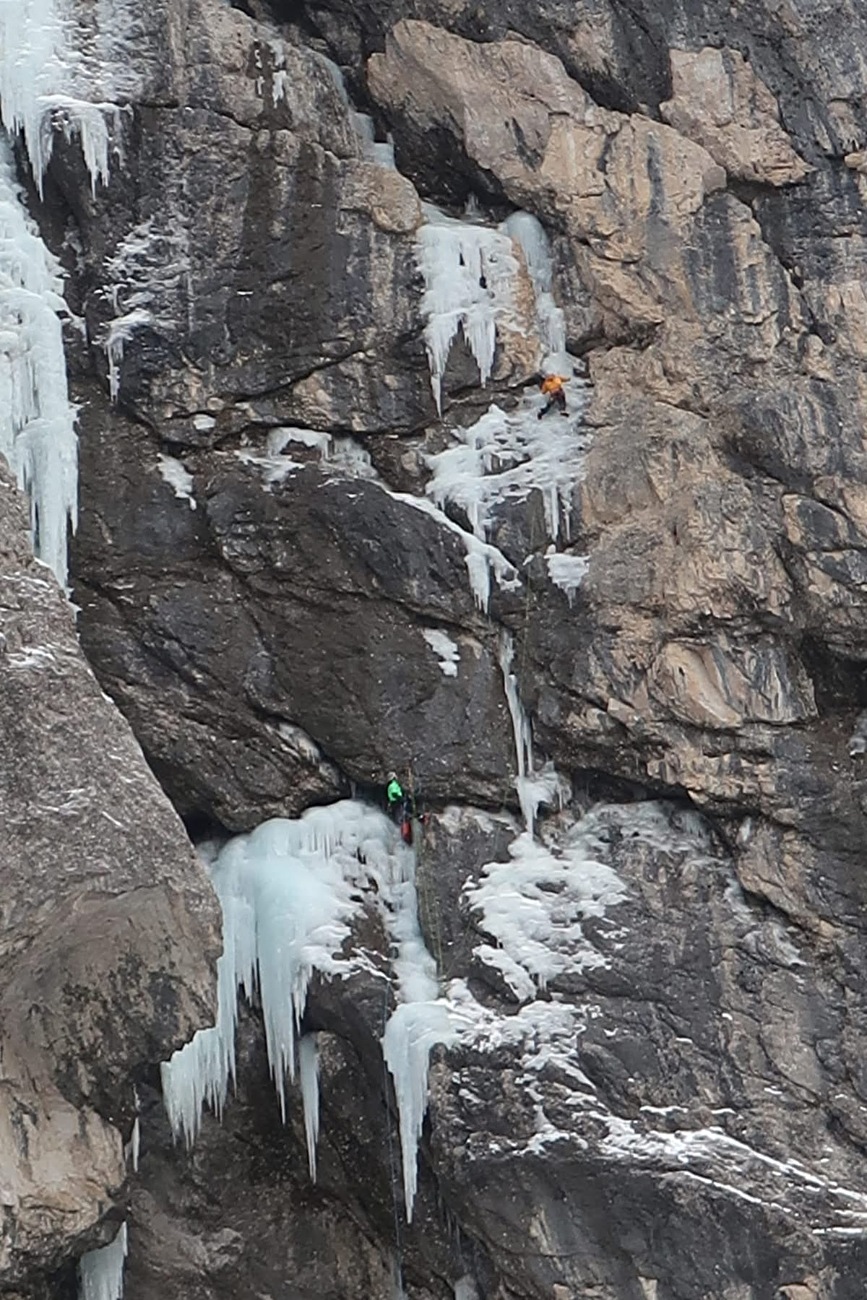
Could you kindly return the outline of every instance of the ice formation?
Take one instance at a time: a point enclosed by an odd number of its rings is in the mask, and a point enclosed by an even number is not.
[[[545,558],[550,579],[555,585],[566,593],[570,608],[573,604],[575,593],[581,585],[588,569],[589,557],[585,556],[557,553],[549,553]]]
[[[515,785],[526,830],[532,835],[539,805],[549,792],[550,780],[546,777],[541,779],[534,773],[534,764],[531,727],[520,699],[517,678],[513,670],[514,644],[511,635],[504,631],[501,635],[499,647],[499,662],[503,678],[505,694],[513,727],[517,769]]]
[[[604,917],[608,909],[626,900],[623,884],[612,868],[599,860],[598,846],[589,841],[580,824],[553,843],[541,844],[525,831],[509,846],[510,861],[484,865],[480,882],[464,891],[469,903],[480,910],[483,930],[497,940],[498,947],[485,943],[473,950],[486,965],[496,967],[519,1000],[529,1000],[546,987],[548,981],[567,971],[580,971],[607,964],[605,957],[586,939],[581,922]]]
[[[442,403],[442,380],[452,343],[459,334],[463,335],[478,366],[482,385],[486,383],[493,369],[498,324],[513,323],[515,279],[519,269],[510,236],[499,230],[448,217],[432,205],[424,204],[425,221],[417,235],[417,254],[425,285],[421,311],[426,319],[425,338],[434,396],[439,411]]]
[[[174,1134],[192,1145],[198,1132],[204,1103],[220,1116],[225,1105],[229,1082],[236,1079],[235,1040],[239,986],[249,999],[258,989],[262,1004],[269,1064],[285,1119],[285,1076],[296,1079],[296,1039],[304,1010],[308,985],[315,969],[326,975],[346,974],[351,967],[339,954],[357,904],[358,887],[369,869],[388,875],[394,828],[382,814],[351,800],[327,807],[310,809],[299,820],[273,819],[228,842],[210,865],[210,876],[222,907],[224,952],[218,963],[218,1012],[216,1026],[200,1031],[162,1067],[164,1099]]]
[[[571,374],[573,360],[566,351],[566,334],[564,313],[556,304],[553,294],[553,270],[550,244],[546,231],[536,217],[526,211],[517,211],[509,216],[499,228],[520,246],[534,287],[536,303],[537,322],[545,353],[542,366],[545,370]]]
[[[181,461],[166,454],[160,454],[158,458],[157,467],[162,478],[173,490],[177,498],[187,500],[191,509],[197,509],[197,504],[193,495],[194,483],[192,475],[187,471]]]
[[[427,462],[433,473],[426,491],[441,508],[453,503],[465,513],[476,538],[487,540],[498,506],[509,501],[525,501],[534,490],[541,493],[548,537],[555,541],[561,533],[561,519],[568,539],[572,492],[582,475],[590,436],[583,430],[584,386],[579,380],[570,380],[566,386],[569,415],[564,418],[555,413],[540,421],[537,417],[544,400],[535,388],[526,389],[517,408],[507,413],[495,404],[470,427],[453,431],[457,444],[427,458]]]
[[[124,1222],[111,1244],[86,1254],[79,1260],[79,1300],[122,1300],[124,1264],[128,1249],[128,1230]]]
[[[538,420],[544,400],[535,388],[526,388],[516,408],[507,412],[495,404],[469,428],[455,430],[456,445],[428,458],[433,475],[426,491],[441,508],[452,502],[466,514],[475,537],[487,542],[498,506],[508,501],[524,501],[535,490],[542,495],[548,538],[558,539],[563,518],[568,539],[572,491],[582,474],[589,437],[582,425],[586,386],[574,376],[575,361],[566,351],[564,319],[552,296],[553,269],[547,235],[538,220],[524,211],[511,215],[498,230],[441,217],[422,228],[419,237],[426,252],[423,267],[427,288],[421,309],[428,319],[426,337],[435,392],[439,404],[441,379],[452,341],[465,318],[476,321],[478,347],[487,346],[485,365],[477,356],[483,383],[490,372],[497,322],[509,320],[513,280],[519,266],[513,250],[519,247],[534,287],[538,331],[544,353],[543,370],[560,373],[566,380],[567,417],[557,413]],[[485,249],[497,265],[499,279],[492,279],[480,264]],[[487,333],[477,323],[484,319]],[[479,289],[478,278],[488,287]]]
[[[298,1036],[312,972],[342,977],[352,971],[352,958],[340,955],[352,915],[361,906],[367,885],[394,944],[393,979],[398,1005],[385,1027],[382,1052],[393,1077],[399,1113],[407,1213],[411,1219],[416,1183],[416,1153],[427,1104],[428,1057],[434,1044],[451,1042],[454,1030],[446,1004],[440,999],[435,962],[425,948],[418,925],[414,851],[401,843],[395,825],[382,813],[357,801],[347,800],[328,807],[309,809],[299,820],[275,819],[209,853],[203,852],[223,913],[223,954],[218,963],[218,1013],[216,1026],[201,1031],[162,1067],[163,1096],[174,1135],[192,1145],[198,1132],[205,1103],[220,1116],[236,1073],[235,1041],[239,987],[249,999],[257,990],[261,1001],[269,1062],[285,1121],[285,1077],[300,1077],[310,1173],[315,1178],[319,1113],[316,1035]]]
[[[390,496],[434,517],[439,524],[460,537],[466,549],[466,561],[471,589],[479,609],[486,613],[489,607],[492,574],[501,590],[514,590],[520,587],[520,582],[513,566],[498,548],[480,540],[452,520],[430,500],[405,493],[389,491]]]
[[[29,493],[34,552],[52,568],[63,588],[67,582],[67,528],[75,528],[77,515],[77,443],[74,428],[74,410],[69,403],[60,313],[65,312],[59,266],[46,248],[29,219],[16,180],[11,148],[0,130],[0,451],[6,458],[21,487]],[[0,15],[14,6],[0,4]],[[5,49],[0,30],[0,52]]]
[[[111,284],[109,291],[114,316],[108,323],[102,343],[107,357],[110,396],[113,403],[118,401],[121,384],[121,371],[127,344],[142,330],[149,329],[170,338],[178,320],[186,319],[188,287],[190,269],[189,232],[183,219],[168,226],[165,213],[158,213],[139,223],[126,233],[106,265]],[[201,430],[202,421],[213,418],[199,414],[194,417],[194,425]]]
[[[298,1058],[308,1160],[308,1166],[311,1178],[315,1183],[317,1174],[317,1158],[316,1154],[319,1130],[319,1069],[317,1037],[314,1033],[304,1035],[300,1040]]]
[[[68,139],[78,138],[94,192],[98,184],[108,182],[111,145],[119,136],[119,109],[113,97],[105,98],[106,63],[97,50],[90,50],[78,17],[66,13],[64,0],[0,0],[0,100],[3,123],[12,134],[22,133],[39,194],[58,130]]]
[[[390,135],[385,142],[377,142],[374,121],[369,115],[356,110],[351,101],[342,71],[337,64],[325,56],[318,53],[315,56],[328,73],[348,114],[350,123],[359,143],[364,157],[389,169],[395,169],[394,145]]]

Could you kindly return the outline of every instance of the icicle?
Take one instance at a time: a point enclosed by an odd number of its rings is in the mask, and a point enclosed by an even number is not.
[[[140,1120],[136,1115],[130,1139],[124,1149],[124,1160],[132,1164],[133,1172],[138,1172],[139,1167],[140,1145]]]
[[[450,1045],[458,1037],[447,1004],[439,999],[436,963],[426,948],[419,926],[415,851],[408,848],[397,862],[401,870],[390,891],[393,907],[388,916],[389,930],[398,947],[394,963],[399,1003],[389,1019],[382,1041],[384,1059],[393,1078],[399,1118],[404,1190],[407,1220],[411,1222],[417,1183],[417,1151],[428,1103],[428,1073],[430,1052],[436,1044]]]
[[[417,239],[418,259],[426,286],[421,310],[427,321],[425,336],[433,391],[438,411],[442,410],[442,381],[452,343],[459,333],[463,334],[479,368],[480,384],[485,385],[492,372],[495,354],[497,322],[509,318],[514,308],[514,286],[519,267],[509,235],[496,230],[448,218],[431,205],[424,205],[426,222],[419,230]]]
[[[80,1300],[122,1300],[124,1264],[128,1249],[128,1230],[124,1222],[112,1243],[103,1248],[86,1253],[79,1261]]]
[[[428,1073],[430,1052],[436,1044],[450,1045],[458,1038],[448,1007],[444,1002],[407,1002],[398,1006],[389,1019],[382,1042],[384,1058],[393,1077],[399,1117],[405,1203],[408,1223],[412,1221],[413,1205],[417,1187],[417,1152],[428,1104]]]
[[[109,179],[110,128],[119,135],[119,109],[115,103],[89,100],[95,82],[104,72],[104,62],[98,57],[87,62],[76,45],[80,30],[62,17],[56,0],[0,0],[0,102],[3,123],[12,134],[22,133],[36,184],[41,197],[44,175],[52,155],[55,128],[62,130],[67,140],[78,138],[94,191]]]
[[[65,359],[59,314],[65,310],[58,264],[45,247],[31,223],[16,182],[13,157],[5,134],[0,130],[0,451],[6,458],[20,486],[29,493],[34,550],[37,556],[51,567],[64,589],[67,581],[67,529],[77,522],[77,443],[74,427],[74,410],[68,401]]]
[[[532,738],[530,725],[520,700],[516,677],[512,670],[514,655],[514,644],[510,634],[504,631],[500,638],[499,661],[503,677],[505,693],[512,721],[515,744],[517,771],[515,783],[526,828],[532,834],[539,801],[534,802]]]
[[[317,1175],[317,1155],[316,1151],[319,1131],[319,1069],[317,1035],[312,1033],[301,1037],[299,1044],[299,1068],[301,1092],[302,1096],[309,1170],[311,1179],[315,1184]]]

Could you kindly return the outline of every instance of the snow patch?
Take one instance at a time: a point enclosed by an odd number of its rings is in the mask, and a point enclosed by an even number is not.
[[[422,629],[422,635],[429,646],[440,659],[440,669],[446,677],[456,677],[458,672],[458,665],[460,658],[460,650],[458,646],[445,632],[435,629]]]
[[[188,500],[191,509],[195,510],[198,507],[193,495],[194,485],[194,479],[179,460],[165,454],[160,454],[157,463],[159,472],[164,481],[173,489],[177,498]]]

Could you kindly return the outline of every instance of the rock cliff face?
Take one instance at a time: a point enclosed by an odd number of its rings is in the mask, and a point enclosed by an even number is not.
[[[20,1286],[42,1295],[46,1274],[118,1231],[117,1203],[126,1192],[127,1164],[124,1151],[137,1116],[136,1088],[152,1075],[154,1062],[186,1038],[213,1006],[209,965],[216,951],[213,899],[178,820],[148,772],[129,729],[100,690],[76,643],[72,613],[47,568],[36,563],[29,552],[24,502],[4,468],[0,474],[0,554],[2,631],[0,705],[4,742],[0,756],[0,858],[3,864],[2,963],[3,1082],[0,1137],[4,1175],[0,1271],[6,1291]]]
[[[128,1297],[391,1296],[397,1257],[409,1296],[491,1297],[634,1300],[847,1300],[861,1295],[867,1218],[863,839],[867,504],[864,259],[867,230],[867,18],[860,4],[511,0],[508,4],[156,1],[134,19],[118,6],[111,176],[93,190],[78,144],[58,137],[37,217],[68,270],[68,302],[87,327],[67,344],[81,440],[80,524],[71,564],[83,649],[193,833],[224,834],[379,785],[390,767],[412,775],[435,812],[418,861],[422,924],[450,998],[472,997],[472,1028],[436,1055],[414,1225],[392,1211],[394,1129],[381,1062],[382,992],[361,974],[312,989],[306,1017],[322,1041],[323,1146],[317,1187],[307,1184],[300,1111],[283,1127],[269,1091],[255,1012],[244,1025],[241,1095],[188,1159],[173,1153],[156,1096],[146,1100],[145,1157],[133,1194]],[[556,873],[536,878],[547,970],[515,965],[480,900],[519,831],[520,708],[532,722],[536,775],[547,772],[539,837],[562,862],[579,842],[615,889],[574,899]],[[577,375],[568,385],[569,419],[537,421],[533,385],[546,353],[564,350]],[[120,1044],[110,1060],[154,1060],[191,1022],[185,1002],[149,1044]],[[372,924],[352,941],[382,960],[387,942]],[[109,1139],[99,1186],[119,1182]],[[118,1082],[85,1078],[80,1097]]]

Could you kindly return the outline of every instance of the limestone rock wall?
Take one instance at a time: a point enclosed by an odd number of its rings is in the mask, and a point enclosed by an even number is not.
[[[123,1144],[129,1141],[137,1113],[136,1090],[158,1060],[213,1014],[212,964],[217,950],[214,898],[178,820],[147,768],[127,725],[101,691],[78,648],[72,612],[48,569],[30,555],[25,502],[5,468],[0,471],[0,545],[2,638],[0,654],[0,711],[4,741],[0,758],[0,859],[3,865],[2,976],[3,1086],[0,1113],[4,1213],[0,1252],[0,1271],[5,1289],[44,1286],[46,1274],[116,1233],[128,1173]]]
[[[214,1127],[188,1165],[173,1158],[154,1111],[136,1207],[129,1295],[240,1295],[251,1267],[268,1295],[388,1295],[397,1252],[411,1297],[442,1296],[468,1272],[484,1297],[842,1300],[862,1292],[864,775],[853,733],[866,701],[864,389],[865,12],[854,0],[824,5],[517,0],[501,5],[322,0],[302,5],[161,0],[138,17],[111,181],[92,195],[78,148],[58,140],[39,220],[68,266],[70,303],[88,329],[68,344],[82,442],[81,524],[72,555],[82,641],[100,681],[127,716],[155,772],[191,828],[233,832],[381,782],[391,766],[414,774],[436,814],[427,842],[425,927],[445,979],[467,982],[496,1027],[437,1061],[417,1227],[398,1238],[390,1204],[392,1171],[377,1152],[389,1129],[375,1018],[357,985],[316,989],[310,1024],[331,1037],[322,1087],[333,1143],[318,1190],[307,1188],[294,1120],[284,1134],[253,1081],[224,1134]],[[512,493],[490,511],[485,556],[469,541],[472,508],[454,501],[438,514],[426,496],[435,462],[495,400],[508,419],[521,410],[545,352],[529,264],[516,245],[513,295],[485,388],[466,344],[451,347],[439,415],[430,383],[419,238],[432,202],[493,229],[520,208],[545,225],[568,348],[584,378],[580,464],[552,514],[550,492]],[[477,957],[487,938],[469,898],[488,861],[505,861],[517,814],[513,728],[502,684],[507,648],[541,762],[555,763],[572,816],[602,797],[598,850],[626,888],[616,933],[592,931],[595,958],[524,1005]],[[560,1059],[539,1058],[538,1000],[569,1013]],[[578,590],[556,585],[549,549],[587,568]],[[428,634],[445,634],[457,649],[457,673],[445,675]],[[259,1188],[268,1224],[252,1223],[235,1190]],[[304,1246],[312,1232],[339,1244],[334,1269]],[[487,608],[469,579],[489,565]],[[264,1073],[251,1023],[249,1057],[253,1080]]]

